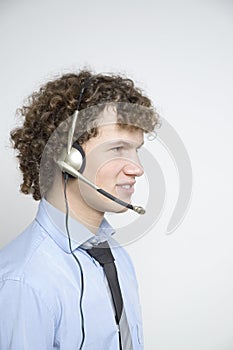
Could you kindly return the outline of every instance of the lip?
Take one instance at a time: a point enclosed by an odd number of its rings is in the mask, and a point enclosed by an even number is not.
[[[126,182],[118,183],[116,186],[117,191],[122,194],[129,195],[133,194],[134,192],[134,187],[135,181],[130,181],[132,182]],[[129,186],[128,188],[122,187],[124,186]]]
[[[133,181],[124,181],[123,183],[123,181],[115,185],[118,186],[122,186],[127,185],[134,186],[136,182],[135,180]]]

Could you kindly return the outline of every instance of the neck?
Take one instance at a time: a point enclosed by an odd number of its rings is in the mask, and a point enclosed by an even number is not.
[[[85,226],[93,233],[96,234],[105,214],[102,212],[97,211],[88,206],[82,198],[74,196],[72,191],[67,191],[67,196],[70,209],[70,214]]]
[[[78,221],[94,234],[96,234],[105,214],[96,210],[88,206],[84,200],[79,192],[73,190],[72,186],[67,186],[66,192],[68,205],[69,209],[69,215]],[[56,208],[65,213],[66,212],[66,208],[64,194],[64,182],[61,187],[54,183],[52,189],[48,192],[46,196],[46,200],[52,204]]]

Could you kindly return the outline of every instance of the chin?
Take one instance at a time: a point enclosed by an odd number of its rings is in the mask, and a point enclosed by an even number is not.
[[[123,213],[129,210],[128,209],[128,208],[121,205],[117,203],[113,203],[112,205],[108,206],[105,207],[105,212],[109,212],[118,214],[119,213]]]
[[[128,209],[128,208],[121,206],[122,207],[118,210],[114,212],[118,214],[120,213],[123,213],[129,210]]]
[[[101,195],[102,194],[97,194],[99,195],[98,197],[100,200],[100,202],[95,202],[96,205],[95,208],[101,209],[102,212],[123,213],[129,210],[128,209],[128,208],[122,205],[121,205],[114,201]],[[115,197],[123,201],[128,204],[131,204],[131,196],[129,195],[120,195],[114,191],[107,191]]]

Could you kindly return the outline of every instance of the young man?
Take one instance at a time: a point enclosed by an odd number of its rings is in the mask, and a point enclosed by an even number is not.
[[[143,142],[143,132],[152,132],[158,122],[158,116],[152,106],[151,102],[129,79],[119,76],[99,74],[95,75],[88,71],[82,71],[77,74],[66,74],[53,81],[49,82],[29,98],[29,103],[20,110],[24,120],[23,125],[10,133],[13,144],[18,153],[20,168],[23,174],[22,193],[32,194],[33,198],[40,201],[36,218],[22,234],[0,252],[0,349],[9,350],[50,350],[54,349],[67,350],[85,349],[100,350],[143,350],[142,325],[136,278],[132,264],[125,250],[113,241],[114,230],[104,218],[104,212],[122,212],[129,208],[141,211],[130,204],[136,179],[144,173],[137,153]]]

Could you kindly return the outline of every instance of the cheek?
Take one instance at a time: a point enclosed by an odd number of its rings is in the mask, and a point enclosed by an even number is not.
[[[122,165],[120,162],[114,161],[112,161],[98,168],[95,175],[95,182],[97,185],[106,184],[111,184],[111,185],[115,184],[117,178],[122,169]]]

